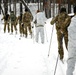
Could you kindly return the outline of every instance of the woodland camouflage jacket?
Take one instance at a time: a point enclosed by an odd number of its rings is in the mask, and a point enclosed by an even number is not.
[[[56,29],[57,31],[62,30],[62,32],[66,32],[67,31],[67,27],[68,27],[71,21],[71,17],[68,15],[66,15],[68,14],[64,12],[59,14],[55,17],[54,17],[50,23],[53,25],[55,22],[56,24]]]
[[[4,20],[4,22],[7,21],[11,20],[10,19],[10,17],[8,13],[7,16],[5,14],[1,20]]]
[[[29,12],[25,12],[22,17],[22,21],[23,23],[26,22],[30,22],[32,20],[32,16]]]

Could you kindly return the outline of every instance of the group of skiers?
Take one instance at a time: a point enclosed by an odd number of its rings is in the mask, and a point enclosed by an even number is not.
[[[76,41],[75,35],[76,37],[75,33],[76,34],[75,28],[74,29],[73,31],[73,27],[75,27],[76,27],[75,24],[76,26],[76,5],[74,8],[74,17],[72,18],[67,14],[66,9],[65,7],[62,7],[59,14],[50,21],[50,24],[53,25],[54,25],[55,22],[55,24],[57,33],[58,47],[58,53],[60,57],[60,60],[63,60],[64,56],[63,41],[63,39],[64,37],[65,45],[69,55],[67,56],[69,56],[68,59],[67,75],[73,75],[74,67],[75,67],[76,55],[76,49],[75,49],[76,47],[74,43],[76,43],[75,39]],[[41,39],[41,43],[44,43],[44,27],[47,19],[43,11],[42,13],[40,10],[37,10],[36,14],[34,18],[35,19],[32,19],[32,15],[29,13],[27,9],[25,9],[25,13],[24,14],[17,17],[15,16],[13,11],[12,10],[10,15],[9,16],[6,11],[6,15],[1,19],[4,19],[4,34],[6,31],[6,25],[8,28],[8,32],[10,32],[10,28],[9,25],[10,27],[9,22],[10,24],[9,20],[10,22],[11,20],[11,33],[13,33],[13,26],[17,34],[17,25],[19,22],[19,31],[22,37],[23,34],[26,38],[28,34],[27,33],[27,27],[29,31],[32,38],[32,32],[31,28],[35,28],[34,27],[35,24],[36,34],[36,42],[38,42],[39,38],[39,34],[40,32]],[[34,23],[32,27],[31,25],[31,21],[32,22]],[[69,36],[68,34],[69,32]]]
[[[33,29],[35,24],[36,30],[36,42],[38,42],[39,38],[38,40],[39,36],[39,32],[40,33],[41,39],[41,43],[44,43],[44,28],[45,22],[47,19],[45,16],[44,12],[42,12],[39,10],[36,11],[36,14],[33,20],[32,14],[27,10],[29,9],[25,9],[25,13],[20,15],[21,16],[16,17],[15,13],[14,15],[14,10],[13,12],[12,10],[10,15],[6,12],[5,14],[1,20],[5,19],[4,20],[4,34],[6,32],[6,28],[9,28],[7,29],[9,34],[10,31],[12,35],[15,29],[15,31],[16,35],[18,31],[17,26],[18,23],[19,25],[19,30],[20,36],[23,36],[27,38],[28,32],[28,30],[31,36],[32,39],[32,35],[33,31],[32,33],[32,27]],[[14,29],[13,30],[13,28],[14,28]]]
[[[6,32],[6,28],[9,28],[7,29],[9,34],[10,31],[11,33],[12,35],[15,29],[15,31],[16,35],[18,31],[17,24],[19,24],[19,28],[20,36],[25,35],[23,36],[27,37],[27,27],[28,27],[31,37],[32,35],[31,27],[32,15],[27,11],[29,10],[25,9],[25,13],[24,14],[17,17],[14,13],[14,10],[13,12],[12,10],[10,15],[6,12],[2,19],[1,20],[5,19],[4,20],[4,34]]]
[[[13,26],[17,34],[17,26],[16,28],[17,22],[17,18],[14,13],[14,11],[11,11],[11,12],[10,16],[7,12],[6,10],[5,14],[1,20],[4,20],[4,34],[6,31],[6,27],[8,31],[9,34],[10,30],[12,35],[13,33]],[[11,26],[10,24],[11,22]]]

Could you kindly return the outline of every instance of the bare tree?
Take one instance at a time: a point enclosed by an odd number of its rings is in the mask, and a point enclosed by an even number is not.
[[[70,0],[68,0],[68,13],[71,13],[71,4]]]
[[[22,14],[22,2],[20,0],[20,14]]]
[[[11,0],[9,0],[9,1],[10,13],[11,11]]]
[[[8,0],[3,0],[4,4],[4,13],[7,13],[8,11]]]
[[[16,0],[13,0],[13,9],[16,16]]]

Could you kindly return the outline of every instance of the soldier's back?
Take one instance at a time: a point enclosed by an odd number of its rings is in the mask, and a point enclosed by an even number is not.
[[[67,15],[65,14],[67,13],[60,13],[58,16],[58,25],[61,26],[65,21]]]
[[[29,12],[25,12],[24,14],[24,18],[23,18],[25,22],[30,22],[31,18],[31,14]]]

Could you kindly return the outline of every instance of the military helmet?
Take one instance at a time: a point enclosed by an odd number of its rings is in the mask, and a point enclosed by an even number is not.
[[[74,13],[76,13],[76,6],[74,6]]]
[[[60,13],[65,12],[66,12],[66,8],[64,7],[63,6],[60,10]]]

